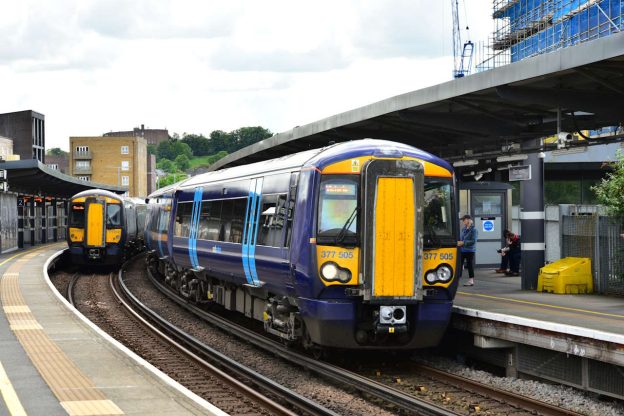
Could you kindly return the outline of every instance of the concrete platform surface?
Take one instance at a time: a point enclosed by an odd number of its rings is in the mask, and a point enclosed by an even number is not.
[[[521,290],[520,277],[508,277],[503,274],[497,274],[492,270],[476,269],[475,286],[467,287],[462,286],[466,281],[465,277],[461,280],[459,290],[455,300],[455,312],[466,315],[468,309],[511,316],[521,319],[534,320],[541,324],[540,329],[553,330],[557,328],[573,330],[564,326],[576,327],[572,334],[624,344],[624,298],[585,294],[573,295],[565,295]]]
[[[53,254],[66,247],[66,243],[53,243],[0,256],[0,292],[4,314],[0,318],[0,389],[3,399],[0,403],[0,414],[22,415],[90,415],[113,414],[187,415],[223,414],[219,410],[186,390],[148,364],[105,337],[69,309],[64,301],[57,298],[44,278],[44,264]]]

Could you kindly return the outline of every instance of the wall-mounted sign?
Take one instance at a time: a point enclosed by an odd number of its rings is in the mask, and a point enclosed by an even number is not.
[[[493,232],[494,230],[494,221],[488,220],[486,220],[482,222],[483,231],[486,232]]]
[[[515,166],[509,168],[509,181],[514,181],[531,180],[531,165],[523,165],[521,166]]]

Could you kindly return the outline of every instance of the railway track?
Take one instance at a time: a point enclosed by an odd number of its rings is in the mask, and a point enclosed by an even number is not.
[[[362,393],[393,404],[398,408],[411,414],[459,414],[423,400],[413,395],[372,379],[302,354],[266,337],[225,319],[217,314],[205,310],[180,298],[158,279],[148,270],[148,277],[157,288],[171,300],[207,322],[229,333],[306,370],[344,386],[345,385]],[[445,400],[452,400],[452,396],[471,394],[473,398],[468,408],[470,412],[479,412],[483,407],[483,403],[494,402],[510,408],[518,414],[537,414],[547,416],[579,416],[579,413],[513,393],[416,363],[409,362],[409,371],[426,377],[436,382],[448,386],[447,390],[455,392],[451,394],[442,393]],[[505,410],[500,410],[500,414],[510,414]],[[494,408],[501,406],[488,406]]]
[[[111,290],[110,301],[98,293],[98,303],[106,305],[89,311],[89,300],[80,305],[76,300],[80,280],[87,281],[87,278],[78,273],[73,274],[67,287],[67,297],[70,302],[94,322],[135,350],[163,371],[203,398],[230,415],[335,415],[335,413],[306,399],[302,399],[292,392],[271,384],[270,380],[262,380],[262,375],[255,379],[253,373],[240,366],[218,368],[210,363],[205,351],[194,351],[177,340],[174,333],[168,333],[135,311],[135,307],[125,298],[123,285],[118,285],[123,269],[117,274],[111,273],[105,277]],[[269,392],[277,399],[270,398],[256,389],[249,387],[248,382]],[[89,278],[94,284],[94,278],[104,276],[93,275]],[[85,291],[93,290],[93,284],[89,284]],[[280,404],[277,400],[283,400],[287,405]],[[219,357],[220,364],[226,361]],[[145,357],[145,351],[149,351],[149,356]],[[120,311],[111,311],[116,307]]]

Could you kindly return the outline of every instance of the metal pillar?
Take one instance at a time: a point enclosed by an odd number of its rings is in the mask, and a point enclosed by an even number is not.
[[[18,195],[17,202],[18,206],[17,211],[18,209],[18,248],[24,248],[24,229],[25,213],[26,209],[24,201],[24,195]]]
[[[36,243],[36,208],[35,197],[33,194],[30,198],[28,203],[30,207],[29,217],[28,219],[30,227],[30,245],[35,247]]]
[[[52,199],[51,203],[53,208],[52,209],[52,217],[53,237],[53,241],[56,242],[58,241],[58,223],[59,225],[58,216],[57,201],[56,199]]]
[[[521,182],[520,218],[521,222],[521,248],[522,252],[521,285],[522,290],[533,290],[537,288],[537,283],[539,270],[545,263],[545,223],[544,200],[544,161],[541,153],[530,153],[526,163],[531,166],[531,179]],[[539,146],[539,140],[526,143],[526,147],[535,147]]]

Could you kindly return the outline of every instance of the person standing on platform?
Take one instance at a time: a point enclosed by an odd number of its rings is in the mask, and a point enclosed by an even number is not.
[[[466,214],[461,219],[464,227],[461,231],[461,239],[457,244],[460,249],[460,259],[461,257],[459,272],[459,278],[461,279],[464,264],[465,262],[468,269],[469,277],[468,282],[463,285],[466,286],[474,286],[474,259],[476,251],[476,243],[478,236],[478,234],[470,215]]]

